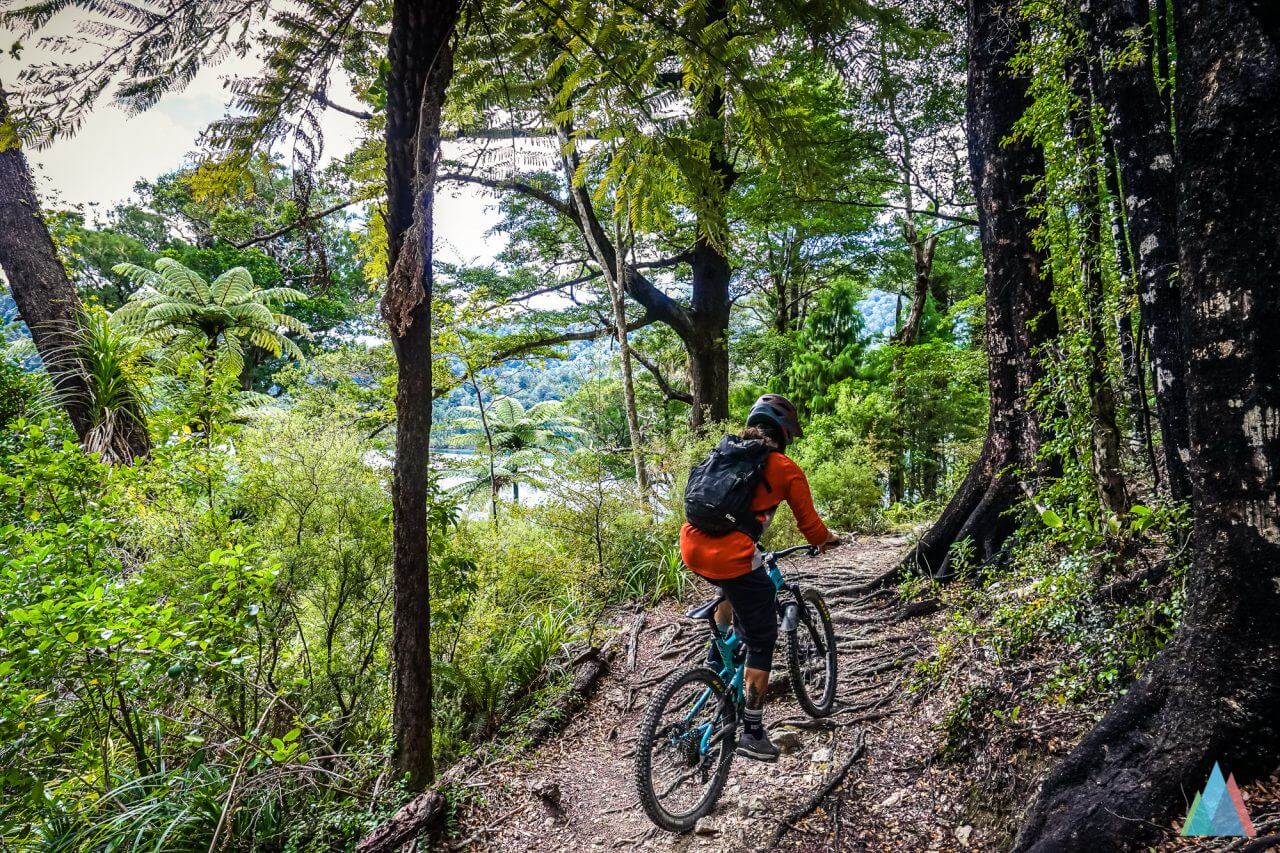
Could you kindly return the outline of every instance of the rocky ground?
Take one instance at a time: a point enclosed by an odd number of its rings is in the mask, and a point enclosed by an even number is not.
[[[1028,732],[1022,748],[957,764],[938,761],[939,727],[953,700],[942,690],[923,695],[909,689],[914,663],[929,653],[932,630],[945,615],[934,602],[903,604],[892,588],[864,589],[900,561],[909,543],[902,537],[864,537],[818,558],[793,560],[783,567],[789,577],[821,589],[831,608],[840,646],[839,707],[831,719],[810,721],[787,693],[770,697],[765,717],[785,753],[775,765],[735,758],[728,786],[715,810],[690,833],[679,836],[656,829],[639,806],[632,779],[634,742],[647,696],[668,673],[698,660],[705,651],[704,627],[683,617],[684,610],[711,594],[701,585],[683,602],[669,602],[649,611],[616,613],[613,665],[592,699],[557,738],[517,758],[492,763],[468,779],[456,800],[458,808],[452,850],[495,851],[627,849],[653,850],[954,851],[1006,849],[1012,825],[1041,772],[1092,721],[1081,712],[1051,710],[1021,722]],[[1280,783],[1273,779],[1243,791],[1261,837],[1280,831]],[[1270,848],[1262,839],[1237,841],[1178,839],[1174,825],[1160,850],[1240,850],[1257,853]]]

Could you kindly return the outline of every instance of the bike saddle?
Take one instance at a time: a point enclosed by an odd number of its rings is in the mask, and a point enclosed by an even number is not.
[[[710,617],[716,608],[726,598],[722,595],[716,598],[698,606],[693,608],[686,612],[686,617],[694,619],[705,619]]]

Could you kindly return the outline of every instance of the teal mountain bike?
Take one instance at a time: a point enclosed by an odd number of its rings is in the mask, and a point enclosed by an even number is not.
[[[717,627],[714,613],[723,596],[687,611],[687,617],[706,621],[724,666],[717,672],[705,665],[674,671],[656,690],[646,708],[635,755],[635,779],[641,805],[656,825],[669,831],[686,832],[713,809],[724,788],[734,755],[744,702],[745,644],[732,628],[725,637]],[[835,703],[837,674],[837,644],[828,609],[819,591],[785,581],[777,561],[799,551],[814,556],[819,550],[808,545],[764,555],[764,564],[777,589],[777,606],[792,692],[804,711],[815,718],[830,714]]]

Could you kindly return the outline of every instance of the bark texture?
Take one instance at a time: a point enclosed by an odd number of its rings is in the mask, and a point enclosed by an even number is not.
[[[430,305],[434,190],[442,107],[453,67],[450,41],[459,15],[459,0],[398,0],[393,4],[389,54],[387,121],[387,227],[390,271],[381,309],[390,329],[398,365],[397,424],[393,489],[395,597],[393,643],[394,671],[393,731],[395,743],[394,764],[413,790],[421,790],[433,778],[429,539],[427,521],[428,471],[432,397]]]
[[[1117,155],[1124,205],[1135,254],[1139,308],[1155,377],[1156,411],[1161,430],[1169,496],[1184,501],[1190,496],[1190,484],[1185,457],[1190,443],[1185,384],[1186,365],[1180,318],[1180,291],[1177,268],[1179,254],[1175,175],[1175,152],[1168,111],[1155,84],[1149,51],[1128,50],[1136,34],[1146,32],[1150,18],[1148,0],[1084,0],[1082,21],[1086,29],[1087,48],[1095,59],[1090,62],[1092,86],[1106,117],[1106,128]],[[1123,52],[1126,61],[1116,62]]]
[[[1217,760],[1243,782],[1272,770],[1280,753],[1280,642],[1274,621],[1280,610],[1280,511],[1275,482],[1280,461],[1280,349],[1274,344],[1280,310],[1274,283],[1280,262],[1280,173],[1275,170],[1280,144],[1280,13],[1247,0],[1181,0],[1174,8],[1177,45],[1179,155],[1178,204],[1183,327],[1187,346],[1187,388],[1193,516],[1192,561],[1183,624],[1146,673],[1047,778],[1015,844],[1018,851],[1132,850],[1182,812]]]
[[[939,577],[949,574],[951,544],[969,539],[977,562],[994,560],[1017,525],[1010,514],[1023,490],[1015,468],[1021,468],[1026,476],[1036,476],[1041,439],[1038,421],[1028,405],[1028,391],[1041,374],[1034,351],[1058,331],[1043,257],[1031,238],[1036,225],[1027,202],[1044,167],[1042,153],[1026,138],[1008,138],[1028,105],[1027,81],[1010,67],[1020,42],[1029,35],[1017,5],[994,0],[968,0],[969,61],[967,102],[969,166],[974,186],[985,269],[986,331],[990,394],[988,432],[980,456],[944,511],[906,560],[907,567]]]
[[[144,412],[137,410],[123,411],[108,419],[106,425],[113,435],[100,435],[103,418],[95,416],[91,394],[77,349],[83,304],[60,261],[43,216],[26,157],[19,146],[0,151],[0,263],[20,315],[30,331],[35,346],[55,388],[58,399],[82,443],[101,449],[108,462],[128,462],[151,453]],[[4,94],[0,90],[0,124],[9,118]]]

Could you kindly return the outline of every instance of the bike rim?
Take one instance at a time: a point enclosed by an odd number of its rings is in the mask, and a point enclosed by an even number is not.
[[[665,704],[655,732],[649,758],[649,781],[656,804],[676,821],[699,813],[713,793],[727,731],[719,697],[713,692],[704,698],[710,688],[704,681],[696,680],[681,684]]]

